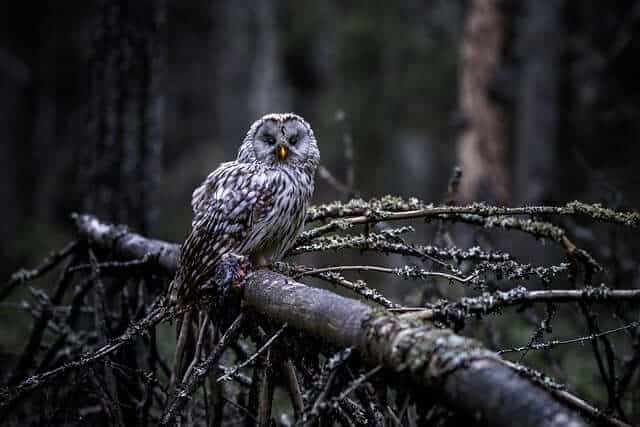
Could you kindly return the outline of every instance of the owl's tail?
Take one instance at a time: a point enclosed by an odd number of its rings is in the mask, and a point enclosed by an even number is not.
[[[195,310],[189,310],[177,318],[176,325],[176,345],[172,373],[170,381],[169,389],[172,393],[177,386],[183,381],[187,368],[185,361],[191,358],[193,354],[194,331],[196,327],[193,323],[193,317],[197,314]],[[179,305],[182,283],[177,275],[170,283],[168,289],[168,296],[169,304],[174,307]]]

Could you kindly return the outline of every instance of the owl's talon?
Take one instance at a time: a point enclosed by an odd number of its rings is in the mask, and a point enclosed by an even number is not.
[[[237,268],[236,273],[237,277],[235,279],[232,283],[233,287],[238,290],[242,290],[244,286],[244,280],[249,273],[251,268],[250,264],[240,264]]]
[[[226,327],[236,317],[240,310],[243,282],[250,270],[251,265],[247,257],[234,254],[226,254],[221,257],[218,263],[214,273],[213,283],[216,289],[215,293],[216,307],[221,325]]]
[[[230,253],[223,256],[216,267],[215,280],[220,291],[220,294],[224,296],[229,293],[229,288],[236,290],[242,290],[243,286],[243,282],[245,278],[250,271],[251,265],[247,257]]]

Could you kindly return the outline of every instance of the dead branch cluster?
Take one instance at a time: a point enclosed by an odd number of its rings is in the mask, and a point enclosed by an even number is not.
[[[461,420],[490,425],[624,425],[640,412],[632,401],[639,387],[640,361],[639,290],[630,283],[616,283],[598,257],[580,248],[562,224],[571,221],[601,222],[634,230],[640,226],[640,216],[573,201],[563,206],[498,207],[479,204],[464,206],[433,206],[414,199],[388,197],[367,201],[357,199],[310,208],[307,228],[285,262],[251,273],[246,280],[241,314],[226,328],[206,297],[198,305],[200,332],[185,375],[177,379],[171,361],[174,345],[169,324],[181,313],[163,297],[176,266],[179,246],[139,235],[124,227],[104,223],[91,215],[74,215],[78,239],[48,257],[37,268],[16,272],[0,290],[0,310],[27,313],[33,320],[23,351],[2,372],[0,419],[16,424],[27,422],[82,423],[107,417],[110,424],[278,425],[453,425]],[[552,349],[588,343],[597,365],[607,404],[602,411],[575,394],[569,377],[567,386],[521,364],[501,358],[500,354],[542,352],[553,363]],[[561,251],[565,259],[559,264],[533,265],[508,252],[486,245],[461,248],[452,244],[451,226],[460,224],[488,234],[492,229],[522,233]],[[501,346],[499,340],[480,341],[457,334],[468,325],[496,319],[512,307],[536,326],[531,338],[525,345]],[[394,258],[370,257],[377,260],[405,260],[401,265],[367,264],[315,266],[302,264],[300,254],[388,254]],[[557,311],[570,306],[585,329],[579,336],[551,336]],[[421,281],[421,298],[410,303],[378,285]],[[415,228],[405,222],[438,224],[442,246],[421,244]],[[618,323],[606,328],[600,326],[606,313]],[[308,278],[325,284],[314,288],[299,282]],[[613,336],[625,336],[621,346],[614,347]],[[434,290],[455,287],[453,295]]]

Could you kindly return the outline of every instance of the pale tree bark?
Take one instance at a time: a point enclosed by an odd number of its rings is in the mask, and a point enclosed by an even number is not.
[[[507,122],[505,111],[490,97],[490,90],[497,70],[500,65],[505,41],[507,21],[501,10],[499,0],[471,0],[461,47],[461,57],[459,82],[459,103],[464,122],[464,126],[459,137],[458,146],[459,161],[463,169],[463,175],[460,186],[461,197],[466,200],[474,200],[481,199],[504,202],[510,199],[510,173],[508,163]]]

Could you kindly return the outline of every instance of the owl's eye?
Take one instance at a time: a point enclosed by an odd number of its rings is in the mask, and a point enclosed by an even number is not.
[[[271,135],[266,134],[263,138],[266,143],[270,145],[274,145],[276,141],[276,139]]]
[[[294,144],[295,146],[298,141],[298,137],[295,135],[294,135],[289,138],[289,144],[293,146]]]

